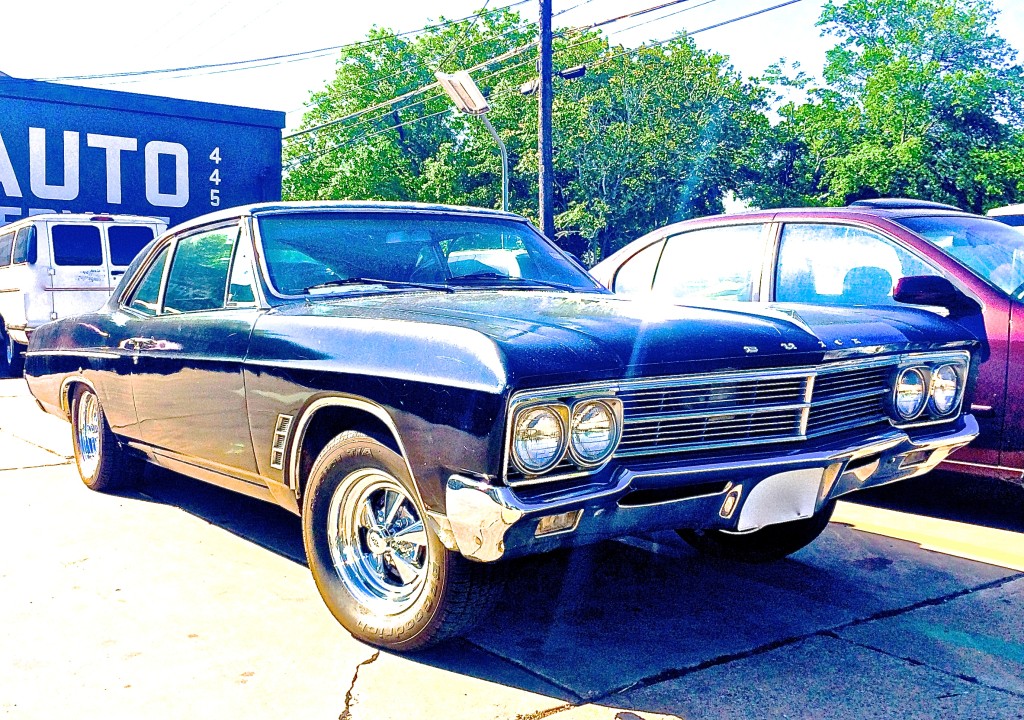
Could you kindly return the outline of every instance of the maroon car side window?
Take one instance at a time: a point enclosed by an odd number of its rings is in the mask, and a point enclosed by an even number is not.
[[[890,305],[895,303],[892,296],[897,281],[902,277],[938,274],[931,266],[893,241],[875,232],[859,227],[835,224],[790,223],[783,230],[777,266],[775,300],[781,302],[795,302],[830,305]]]

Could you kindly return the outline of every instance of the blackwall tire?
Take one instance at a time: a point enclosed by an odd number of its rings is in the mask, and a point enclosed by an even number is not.
[[[312,467],[303,502],[303,536],[308,562],[318,590],[333,615],[353,636],[367,643],[397,651],[418,650],[467,632],[489,612],[501,591],[500,568],[470,561],[446,548],[431,529],[402,457],[384,445],[360,433],[346,432],[333,439],[320,454]]]
[[[92,490],[106,492],[128,488],[135,484],[142,469],[142,462],[128,454],[110,429],[97,396],[90,387],[82,385],[77,388],[72,401],[71,412],[72,437],[76,464],[83,483]]]
[[[5,378],[16,377],[12,369],[12,358],[13,349],[10,344],[9,336],[3,324],[3,320],[0,318],[0,351],[0,378]]]
[[[5,358],[7,369],[7,376],[15,378],[22,377],[24,373],[25,356],[24,355],[25,347],[15,341],[8,334],[5,352]]]
[[[825,505],[820,511],[810,518],[765,527],[752,532],[740,534],[724,532],[720,530],[703,530],[681,529],[677,531],[682,538],[701,553],[711,556],[740,562],[756,564],[777,561],[808,545],[820,535],[828,525],[835,507],[834,501]]]

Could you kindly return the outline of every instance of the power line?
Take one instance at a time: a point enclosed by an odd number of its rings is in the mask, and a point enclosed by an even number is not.
[[[242,60],[169,68],[69,76],[42,78],[42,80],[51,81],[108,79],[162,74],[219,68],[233,67],[239,70],[248,69],[237,66],[298,58],[307,59],[303,57],[346,49],[350,49],[378,44],[382,40],[365,40],[352,43],[324,47],[291,53]],[[475,13],[465,17],[394,34],[388,37],[402,37],[420,34],[427,31],[437,29],[479,18],[479,14]],[[516,0],[515,2],[488,10],[484,16],[524,4],[533,0]]]
[[[410,119],[371,133],[365,133],[325,149],[315,151],[290,161],[289,169],[294,169],[311,160],[318,159],[338,150],[409,125],[429,119],[445,113],[452,112],[452,108],[446,108],[440,111],[424,116]],[[804,0],[787,0],[781,3],[703,27],[685,34],[691,36],[726,26],[798,3]],[[626,49],[595,61],[590,67],[600,67],[618,58],[638,51],[645,47],[660,46],[670,41],[670,39],[653,41],[638,48]],[[496,100],[516,94],[515,89],[497,94],[491,99]],[[526,64],[521,62],[490,74],[492,75]],[[663,19],[669,16],[664,16],[631,27],[626,30]],[[660,6],[660,9],[687,0],[677,0],[677,2]],[[708,4],[717,0],[707,0],[694,8]],[[419,104],[442,96],[437,95],[426,99]],[[386,116],[382,115],[369,120],[379,120]],[[575,47],[586,42],[582,41],[569,47]]]
[[[424,93],[439,86],[438,82],[433,82],[388,100],[375,103],[358,111],[283,136],[284,140],[320,130],[386,107],[389,107],[395,103]],[[576,31],[585,31],[634,17],[639,16],[691,1],[693,0],[669,0],[658,5],[624,14],[616,17],[572,29]],[[537,45],[536,40],[465,70],[471,72],[490,66],[495,63],[526,51]]]

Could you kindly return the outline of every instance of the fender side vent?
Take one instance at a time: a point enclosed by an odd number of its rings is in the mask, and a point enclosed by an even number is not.
[[[270,466],[275,469],[283,469],[284,455],[289,431],[294,416],[279,414],[274,432],[271,450]]]

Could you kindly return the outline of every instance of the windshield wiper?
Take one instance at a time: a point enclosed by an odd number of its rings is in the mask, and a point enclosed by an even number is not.
[[[443,284],[423,283],[364,277],[353,277],[328,281],[307,287],[304,291],[307,295],[316,290],[353,285],[377,285],[389,288],[418,288],[451,293],[455,290]]]
[[[477,272],[453,277],[448,280],[448,284],[460,284],[465,282],[469,284],[495,282],[502,283],[510,283],[523,286],[533,285],[553,288],[569,292],[576,292],[577,288],[567,284],[547,280],[531,278],[513,277],[494,272]]]

